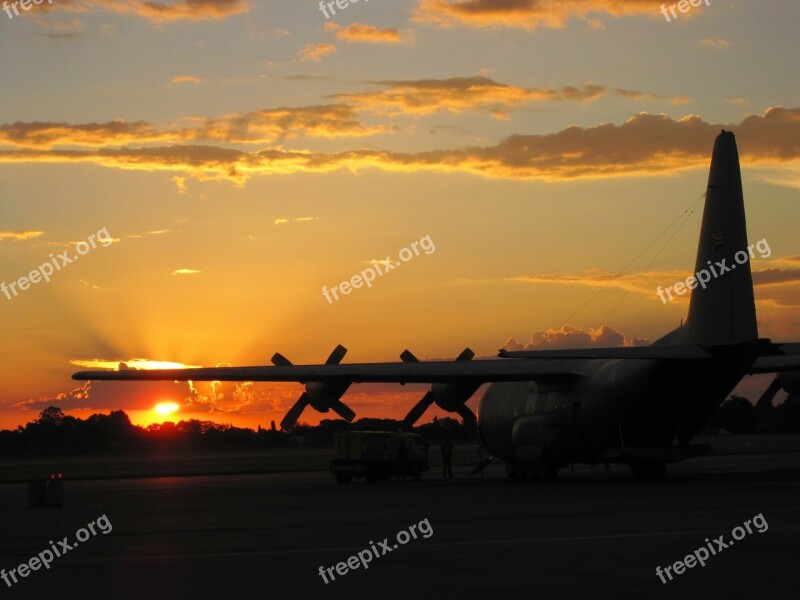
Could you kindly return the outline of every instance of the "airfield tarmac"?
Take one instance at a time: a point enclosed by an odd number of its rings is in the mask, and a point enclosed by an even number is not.
[[[467,469],[457,469],[455,480],[443,481],[430,471],[422,482],[338,485],[328,473],[272,474],[66,482],[63,508],[27,509],[24,484],[0,484],[0,568],[11,570],[67,535],[73,544],[77,529],[105,514],[114,530],[90,538],[53,562],[49,570],[36,570],[9,588],[0,580],[0,596],[10,598],[267,598],[280,595],[292,598],[468,599],[479,598],[636,598],[783,598],[797,596],[800,552],[800,453],[705,457],[670,466],[663,481],[634,481],[624,467],[564,470],[558,482],[508,481],[502,468],[490,467],[483,478],[470,478]],[[732,529],[760,513],[769,525],[765,533],[754,532],[664,585],[656,575],[656,566],[667,567],[722,534],[730,543]],[[425,540],[421,535],[369,564],[325,584],[318,573],[319,566],[332,567],[387,537],[392,547],[398,532],[427,518],[433,533]]]

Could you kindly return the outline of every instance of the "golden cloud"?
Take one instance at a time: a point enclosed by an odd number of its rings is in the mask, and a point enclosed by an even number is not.
[[[324,173],[340,170],[358,171],[369,168],[400,172],[420,172],[467,173],[492,178],[556,181],[632,176],[667,175],[691,168],[707,168],[713,141],[721,128],[734,130],[740,141],[740,156],[751,166],[800,170],[800,108],[791,109],[775,107],[760,115],[749,116],[737,125],[710,124],[695,115],[674,119],[666,115],[637,114],[621,125],[607,124],[583,128],[574,126],[553,134],[513,135],[495,145],[410,153],[362,149],[336,153],[322,153],[303,150],[270,149],[253,152],[205,145],[179,145],[139,148],[102,148],[83,150],[24,148],[0,151],[0,163],[87,163],[128,170],[163,171],[193,176],[199,179],[223,179],[242,184],[251,176],[303,173]]]
[[[14,241],[18,241],[32,239],[40,236],[44,234],[44,231],[32,230],[25,230],[11,231],[5,230],[7,231],[0,231],[0,241],[7,239],[10,239]]]
[[[191,275],[200,274],[203,272],[202,271],[194,269],[183,268],[173,271],[172,274],[173,276],[178,275]]]
[[[190,84],[201,84],[206,82],[201,78],[197,77],[188,75],[183,75],[181,76],[177,76],[172,78],[170,82],[171,85]]]
[[[357,109],[396,116],[403,114],[422,116],[442,111],[456,113],[468,110],[485,109],[498,118],[504,116],[503,108],[512,108],[543,101],[593,101],[610,92],[624,98],[638,101],[662,101],[677,105],[689,101],[686,96],[667,97],[619,88],[612,88],[590,83],[581,87],[565,86],[557,89],[547,88],[527,88],[504,84],[483,76],[446,78],[408,81],[379,81],[373,83],[390,88],[381,91],[336,95],[336,99],[352,103]]]
[[[524,345],[511,337],[502,348],[512,351],[528,350],[581,348],[596,347],[600,348],[641,346],[649,344],[649,340],[644,338],[629,338],[625,334],[606,325],[601,326],[595,329],[577,329],[565,324],[559,329],[538,330],[532,334],[528,343]]]
[[[664,0],[418,0],[413,16],[414,21],[445,27],[449,27],[461,25],[476,28],[499,27],[533,29],[539,26],[554,28],[563,28],[569,19],[578,18],[585,20],[593,29],[603,25],[589,16],[598,13],[614,17],[646,16],[663,18],[659,11]]]
[[[106,10],[143,17],[156,23],[185,20],[195,21],[220,20],[238,14],[247,13],[249,9],[249,0],[178,0],[169,3],[150,0],[59,0],[51,4],[42,4],[41,9],[72,11],[70,12],[94,12]]]
[[[317,43],[315,44],[308,44],[302,47],[298,52],[298,56],[299,60],[303,61],[320,62],[324,56],[325,56],[336,51],[335,45],[328,43]]]
[[[23,148],[51,148],[59,146],[77,146],[102,147],[134,144],[177,143],[196,141],[221,141],[235,143],[267,143],[304,136],[329,138],[367,136],[392,130],[382,126],[366,127],[355,119],[355,109],[343,104],[332,104],[289,108],[264,109],[247,113],[235,113],[215,118],[189,117],[186,125],[159,129],[144,121],[132,122],[116,120],[105,123],[76,124],[37,122],[24,123],[20,122],[0,126],[0,143]]]
[[[399,30],[392,28],[386,28],[382,29],[369,25],[358,23],[354,23],[343,29],[337,24],[333,22],[327,22],[325,26],[325,31],[336,31],[336,38],[350,43],[356,42],[375,43],[384,43],[395,44],[403,42],[409,36],[404,36]]]

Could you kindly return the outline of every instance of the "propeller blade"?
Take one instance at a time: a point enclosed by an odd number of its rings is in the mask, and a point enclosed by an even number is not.
[[[347,352],[347,349],[341,345],[337,345],[330,355],[325,364],[330,365],[339,364]]]
[[[330,409],[335,412],[344,419],[349,422],[352,422],[356,415],[355,412],[342,402],[339,400],[335,400],[330,405]]]
[[[419,362],[419,360],[407,349],[406,348],[400,356],[401,360],[404,362],[408,363],[415,362]]]
[[[433,403],[435,399],[435,395],[432,391],[428,391],[423,397],[409,412],[402,423],[405,428],[411,428],[419,419],[424,413]]]
[[[473,423],[477,422],[477,417],[471,409],[464,404],[455,410],[461,416],[465,423]]]
[[[294,405],[287,412],[280,424],[281,430],[286,430],[292,427],[299,418],[305,408],[308,404],[308,397],[306,392],[303,392]]]
[[[756,404],[755,407],[760,410],[766,410],[771,404],[773,400],[782,387],[780,379],[776,377],[762,395]]]
[[[279,353],[276,352],[271,359],[271,362],[276,366],[292,366],[292,362]]]
[[[461,353],[455,360],[457,361],[468,361],[472,359],[476,354],[469,348],[465,348]]]

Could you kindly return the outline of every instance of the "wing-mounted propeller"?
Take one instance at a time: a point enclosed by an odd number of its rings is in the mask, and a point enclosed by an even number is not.
[[[458,384],[452,383],[433,383],[431,389],[423,397],[409,412],[403,422],[404,428],[409,429],[413,426],[430,406],[434,403],[445,411],[454,412],[460,415],[465,423],[473,423],[477,420],[476,416],[465,404],[480,386],[480,382],[476,383],[467,382]],[[474,352],[467,347],[455,360],[458,362],[471,360],[474,356]],[[417,358],[407,349],[399,356],[403,362],[419,362]]]
[[[355,418],[355,412],[339,400],[349,387],[351,382],[340,383],[320,382],[302,382],[306,389],[286,414],[280,424],[281,429],[286,430],[292,427],[297,421],[305,408],[309,405],[314,409],[320,412],[325,413],[332,410],[349,422]],[[339,364],[348,350],[339,344],[331,353],[325,364],[330,365]],[[276,366],[292,366],[291,362],[279,353],[275,353],[270,361]]]

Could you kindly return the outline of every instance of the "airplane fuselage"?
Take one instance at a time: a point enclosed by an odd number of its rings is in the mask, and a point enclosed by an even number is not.
[[[745,374],[755,355],[756,344],[744,344],[723,357],[707,359],[657,360],[586,360],[576,369],[582,375],[573,381],[547,383],[540,381],[492,383],[486,390],[479,403],[478,426],[483,443],[492,454],[524,470],[555,470],[570,463],[629,462],[641,449],[662,450],[687,445]],[[682,338],[680,328],[657,342],[667,345]]]

